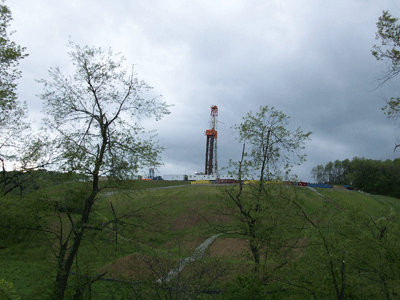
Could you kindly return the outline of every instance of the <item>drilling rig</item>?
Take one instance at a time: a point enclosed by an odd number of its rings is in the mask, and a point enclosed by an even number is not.
[[[218,111],[218,107],[215,105],[211,105],[211,114],[210,125],[211,129],[206,130],[205,134],[207,137],[206,149],[205,172],[206,175],[218,175],[217,152],[217,133]]]

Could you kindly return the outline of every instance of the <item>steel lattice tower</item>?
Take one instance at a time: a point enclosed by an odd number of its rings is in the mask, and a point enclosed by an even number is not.
[[[217,152],[217,133],[218,111],[218,107],[214,104],[211,108],[211,116],[210,125],[211,129],[206,130],[207,141],[206,146],[205,175],[214,175],[212,174],[218,175]]]

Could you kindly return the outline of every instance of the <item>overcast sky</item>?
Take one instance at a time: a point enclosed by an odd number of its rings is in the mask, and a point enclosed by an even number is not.
[[[21,62],[22,77],[19,82],[19,99],[27,101],[30,117],[40,123],[42,104],[37,96],[43,89],[34,79],[48,79],[49,67],[58,67],[67,74],[71,69],[67,45],[69,39],[80,45],[98,46],[120,52],[135,66],[138,76],[154,87],[155,93],[164,95],[161,100],[173,105],[170,114],[160,121],[143,121],[147,129],[157,129],[160,142],[165,148],[158,174],[192,174],[196,171],[204,172],[206,139],[204,135],[210,120],[210,106],[215,103],[219,109],[218,140],[218,163],[220,167],[226,166],[229,159],[239,160],[241,150],[230,127],[236,123],[249,111],[257,111],[262,104],[272,106],[290,116],[290,129],[300,127],[305,131],[312,131],[311,140],[306,143],[307,162],[294,170],[301,180],[312,180],[310,172],[314,166],[338,159],[361,157],[384,160],[399,157],[400,153],[392,153],[396,137],[400,135],[395,123],[385,118],[381,108],[385,104],[384,99],[400,96],[399,77],[378,88],[378,80],[388,66],[372,57],[371,50],[375,42],[376,23],[383,10],[388,10],[395,16],[400,17],[400,5],[397,1],[351,0],[321,1],[317,0],[211,1],[165,1],[47,0],[6,0],[14,18],[9,29],[17,31],[11,38],[26,49],[29,56]]]

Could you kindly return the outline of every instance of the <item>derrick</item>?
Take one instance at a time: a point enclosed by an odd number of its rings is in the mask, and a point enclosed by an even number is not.
[[[212,105],[211,108],[210,129],[206,130],[205,134],[207,137],[206,146],[205,175],[218,175],[217,151],[217,132],[218,112],[218,108],[216,105]]]

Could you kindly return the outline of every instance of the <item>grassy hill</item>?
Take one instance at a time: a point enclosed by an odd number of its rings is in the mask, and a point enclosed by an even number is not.
[[[196,253],[195,249],[211,237],[220,233],[222,227],[226,233],[238,224],[226,199],[228,186],[206,185],[189,185],[181,187],[166,188],[183,182],[151,181],[124,182],[122,188],[110,187],[101,192],[96,202],[89,225],[105,224],[116,216],[121,217],[120,222],[109,223],[100,230],[88,230],[78,256],[78,261],[72,272],[82,275],[71,275],[70,282],[72,287],[67,296],[72,299],[76,286],[87,284],[91,277],[108,272],[99,280],[90,285],[90,298],[95,299],[135,299],[133,295],[151,298],[145,291],[161,292],[156,281],[174,269],[180,261]],[[12,196],[4,197],[0,200],[4,209],[1,213],[0,278],[13,284],[13,289],[1,285],[4,300],[14,292],[23,299],[48,299],[54,279],[57,250],[71,223],[66,214],[56,210],[51,205],[44,209],[43,202],[62,201],[72,194],[79,199],[84,195],[86,182],[75,182],[36,191],[22,197]],[[333,230],[342,233],[342,229],[337,222],[344,225],[349,223],[354,210],[364,214],[367,219],[359,219],[361,225],[369,218],[377,224],[381,218],[395,217],[399,209],[399,199],[334,189],[316,189],[324,198],[308,188],[296,188],[297,203],[307,214],[315,219],[319,227],[317,232],[306,220],[296,251],[295,264],[283,268],[285,274],[292,268],[303,268],[306,276],[312,276],[306,267],[314,260],[321,261],[314,268],[323,270],[325,256],[322,248],[314,249],[311,242],[320,243],[319,231],[331,239],[329,232]],[[251,275],[252,263],[248,240],[240,236],[228,233],[218,235],[214,241],[198,259],[190,261],[180,275],[180,288],[188,293],[194,283],[202,286],[204,290],[199,297],[209,299],[226,297],[210,291],[223,290],[232,282],[239,286],[236,278],[240,275]],[[294,294],[287,284],[274,282],[277,298],[284,298]],[[285,275],[287,280],[298,283],[302,281],[297,277]],[[80,213],[71,213],[72,220],[76,221]],[[303,282],[304,288],[318,289]],[[339,245],[332,240],[332,251]],[[139,290],[137,282],[143,283]],[[352,245],[353,239],[346,244]]]

